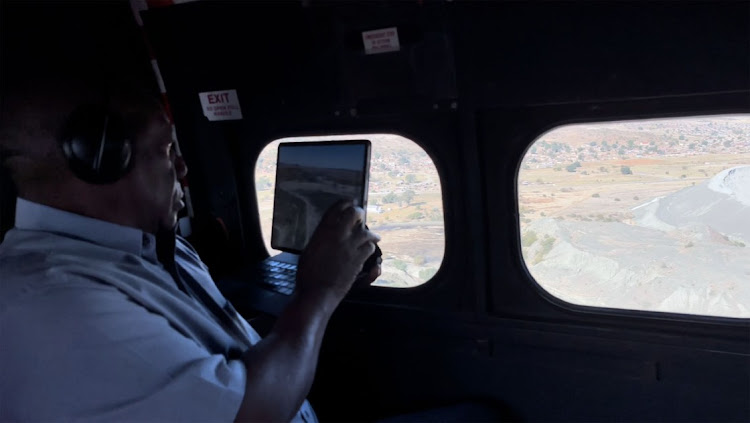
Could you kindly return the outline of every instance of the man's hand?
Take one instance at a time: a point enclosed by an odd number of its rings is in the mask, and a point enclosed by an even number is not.
[[[350,288],[366,260],[374,251],[379,238],[364,227],[364,211],[348,202],[341,202],[332,207],[325,215],[300,259],[297,274],[297,292],[278,320],[270,334],[246,352],[243,359],[248,374],[243,401],[235,421],[288,421],[292,419],[307,395],[312,384],[323,334],[333,311]],[[379,274],[380,269],[377,265],[366,279],[374,280]]]
[[[297,274],[297,288],[300,295],[313,295],[331,297],[337,301],[341,300],[349,290],[362,269],[364,263],[375,250],[375,244],[380,241],[379,237],[365,228],[364,221],[365,214],[363,209],[356,207],[349,201],[337,203],[326,213],[307,246],[300,259]],[[370,284],[380,275],[380,265],[372,269],[368,278]]]

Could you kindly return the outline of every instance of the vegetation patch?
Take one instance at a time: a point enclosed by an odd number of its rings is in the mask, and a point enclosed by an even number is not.
[[[521,241],[522,246],[525,247],[529,247],[533,245],[538,239],[536,232],[530,230],[523,234]]]
[[[534,258],[533,263],[535,265],[543,261],[546,256],[552,249],[557,238],[545,235],[541,242],[541,247]]]
[[[424,281],[426,281],[430,279],[437,273],[437,269],[435,268],[427,268],[419,271],[419,278]]]

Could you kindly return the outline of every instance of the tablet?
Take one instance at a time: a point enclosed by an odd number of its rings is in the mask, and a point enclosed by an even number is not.
[[[353,200],[356,205],[366,210],[371,144],[369,140],[353,140],[349,141],[298,142],[279,144],[278,151],[271,244],[274,249],[297,254],[303,251],[326,211],[335,203],[343,199]]]

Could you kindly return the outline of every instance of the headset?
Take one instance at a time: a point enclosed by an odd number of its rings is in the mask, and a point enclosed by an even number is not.
[[[125,125],[123,118],[103,104],[88,104],[77,107],[70,115],[62,126],[59,137],[59,141],[70,170],[80,179],[89,183],[98,185],[111,184],[122,178],[132,168],[133,156],[132,137]]]

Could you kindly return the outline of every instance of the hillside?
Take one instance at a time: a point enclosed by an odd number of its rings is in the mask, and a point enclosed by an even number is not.
[[[648,198],[631,210],[633,218],[629,222],[540,219],[524,226],[524,257],[533,276],[550,292],[570,302],[593,306],[737,317],[750,317],[750,256],[746,247],[750,242],[750,204],[747,200],[750,193],[750,165],[726,170],[703,182],[662,197]]]

